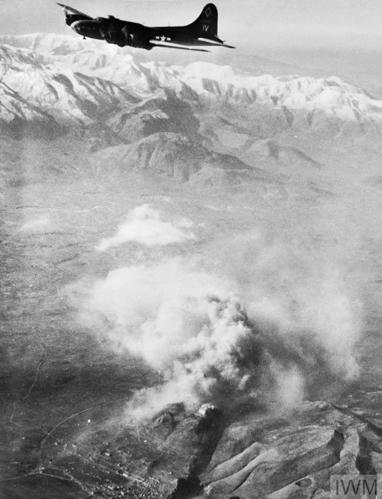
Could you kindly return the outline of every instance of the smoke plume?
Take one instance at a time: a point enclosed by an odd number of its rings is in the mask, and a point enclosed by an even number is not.
[[[130,400],[129,411],[137,417],[148,416],[169,403],[183,401],[189,408],[195,408],[202,403],[211,402],[232,408],[239,403],[265,404],[276,403],[284,408],[293,407],[310,394],[312,388],[333,376],[348,380],[354,379],[359,373],[354,351],[359,336],[360,312],[358,301],[348,289],[339,269],[300,258],[298,262],[286,249],[266,246],[260,236],[250,242],[252,259],[238,253],[216,255],[201,268],[194,258],[177,258],[148,265],[132,266],[116,269],[86,288],[80,306],[81,321],[109,340],[111,346],[141,359],[162,375],[163,382],[160,386],[140,391]],[[133,225],[136,212],[132,212],[129,223]]]
[[[96,250],[101,251],[105,251],[112,247],[116,247],[129,242],[134,242],[151,247],[156,246],[164,246],[189,240],[195,240],[195,235],[191,232],[192,223],[186,219],[177,220],[172,223],[168,221],[164,221],[160,212],[152,208],[148,205],[142,205],[132,210],[128,213],[126,221],[119,227],[115,235],[104,239],[96,246]]]

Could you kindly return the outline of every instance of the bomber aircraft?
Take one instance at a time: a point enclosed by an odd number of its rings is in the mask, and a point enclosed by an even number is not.
[[[122,47],[128,46],[150,50],[155,47],[164,47],[187,50],[209,51],[200,47],[220,46],[234,48],[226,44],[217,36],[218,24],[218,12],[216,6],[210,3],[205,6],[200,15],[193,23],[184,26],[150,27],[137,23],[118,19],[112,16],[94,18],[71,7],[58,3],[64,9],[66,17],[66,23],[77,33],[85,38],[92,38],[102,40]]]

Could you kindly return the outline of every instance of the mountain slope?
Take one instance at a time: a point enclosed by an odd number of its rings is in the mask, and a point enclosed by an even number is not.
[[[28,136],[51,139],[67,134],[80,145],[82,155],[120,144],[136,145],[129,151],[129,158],[134,157],[133,150],[154,148],[147,167],[138,153],[135,157],[139,171],[161,171],[168,177],[211,185],[251,181],[255,172],[238,166],[245,164],[273,174],[282,182],[293,177],[300,183],[300,176],[315,183],[318,177],[315,171],[326,165],[328,156],[338,157],[338,146],[352,162],[351,148],[362,139],[365,150],[370,150],[370,163],[377,164],[378,145],[382,127],[382,101],[374,98],[361,89],[335,78],[314,78],[306,76],[255,76],[234,71],[231,67],[202,62],[176,66],[155,61],[145,62],[140,53],[74,37],[48,34],[0,37],[0,128],[3,134],[19,139]],[[104,153],[108,160],[121,164],[121,159],[113,149]],[[199,152],[201,147],[220,156],[216,162]],[[185,138],[181,146],[174,146],[173,135]],[[235,167],[228,167],[232,157],[237,157]],[[341,161],[337,168],[346,167],[346,161]],[[154,136],[152,143],[141,141]],[[167,138],[160,141],[157,134]]]
[[[181,98],[198,107],[216,105],[234,105],[244,108],[247,113],[256,112],[259,107],[283,117],[285,127],[295,127],[303,118],[304,126],[320,126],[320,120],[326,120],[379,127],[382,120],[382,101],[374,99],[359,88],[346,83],[335,77],[327,78],[314,78],[303,76],[254,76],[236,73],[229,67],[204,62],[194,63],[184,66],[171,66],[153,62],[143,63],[125,49],[121,49],[94,42],[89,43],[72,37],[39,34],[20,37],[0,37],[2,56],[1,74],[3,82],[25,98],[27,93],[32,103],[44,110],[50,105],[57,116],[88,122],[94,115],[97,106],[98,115],[113,106],[123,106],[133,98],[143,99],[152,96],[153,92],[171,89]],[[22,70],[27,79],[18,74]],[[69,111],[69,107],[78,108]]]
[[[268,177],[267,173],[252,168],[235,157],[212,152],[182,135],[174,133],[155,133],[131,145],[123,145],[106,148],[94,155],[95,161],[101,165],[111,165],[115,168],[130,169],[137,171],[145,171],[177,179],[183,181],[187,181],[204,168],[209,168],[222,170],[228,174],[232,171],[264,179]]]
[[[0,53],[2,61],[0,69],[0,94],[1,98],[0,115],[0,120],[3,126],[8,123],[13,129],[18,122],[19,125],[36,122],[50,126],[55,125],[57,129],[72,126],[86,127],[98,122],[106,115],[122,107],[127,108],[136,102],[136,98],[112,82],[75,72],[67,68],[61,68],[57,65],[51,63],[51,60],[34,54],[30,51],[6,46],[1,46]]]

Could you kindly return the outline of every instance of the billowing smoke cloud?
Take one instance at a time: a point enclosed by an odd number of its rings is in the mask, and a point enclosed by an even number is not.
[[[134,266],[113,271],[103,280],[96,282],[86,303],[86,315],[99,323],[100,329],[107,328],[109,337],[118,349],[124,348],[131,354],[141,357],[151,366],[162,373],[165,383],[161,388],[139,393],[132,403],[137,408],[147,415],[165,403],[184,401],[191,407],[202,401],[215,400],[237,391],[247,394],[259,385],[260,367],[262,352],[260,337],[251,326],[238,300],[232,293],[232,284],[190,267],[181,258],[154,266]]]
[[[160,212],[147,205],[142,205],[132,210],[128,213],[126,222],[121,225],[114,236],[102,240],[95,248],[99,251],[105,251],[112,247],[116,247],[124,243],[130,242],[134,242],[151,247],[156,246],[162,246],[196,239],[191,229],[193,223],[186,219],[182,219],[174,222],[164,221]]]
[[[231,265],[220,255],[223,266],[210,261],[202,271],[192,259],[174,259],[154,265],[131,266],[114,270],[87,289],[81,305],[81,318],[94,330],[106,335],[115,348],[144,359],[151,367],[162,374],[163,382],[160,386],[138,392],[129,403],[129,410],[136,416],[148,416],[168,403],[183,401],[192,409],[204,402],[233,406],[244,401],[253,403],[276,402],[283,407],[294,407],[307,395],[316,382],[322,382],[333,374],[349,380],[358,375],[358,367],[353,354],[359,331],[359,307],[345,285],[340,272],[328,266],[327,271],[311,262],[301,268],[287,253],[275,248],[263,247],[264,241],[258,236],[252,250],[253,263],[238,253],[231,255]]]

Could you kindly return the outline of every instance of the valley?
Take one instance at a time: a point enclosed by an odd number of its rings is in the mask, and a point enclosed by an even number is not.
[[[164,497],[260,498],[329,497],[329,474],[380,473],[381,465],[381,278],[381,159],[382,102],[357,86],[335,77],[242,74],[226,65],[195,62],[183,66],[145,60],[115,47],[94,48],[78,39],[58,35],[41,34],[0,38],[1,331],[0,358],[2,415],[0,495],[7,498]]]

